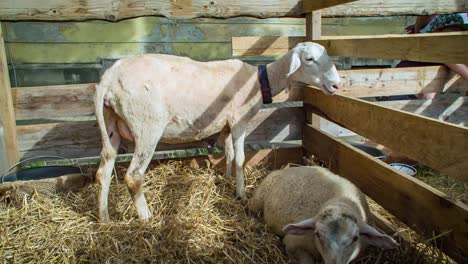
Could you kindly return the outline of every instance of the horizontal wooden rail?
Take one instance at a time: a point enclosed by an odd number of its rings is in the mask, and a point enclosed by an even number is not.
[[[446,66],[429,66],[425,67],[397,68],[349,70],[339,71],[342,78],[342,89],[340,89],[339,94],[355,97],[368,97],[415,94],[438,92],[453,92],[468,91],[468,81],[453,73]]]
[[[19,1],[0,1],[0,20],[73,20],[102,19],[110,21],[116,21],[132,17],[156,15],[172,18],[182,18],[211,17],[224,18],[242,16],[252,16],[261,18],[272,17],[300,17],[304,12],[301,0],[260,0],[242,1],[220,0],[214,1],[192,0],[164,1],[140,0],[89,0],[85,1],[65,0],[21,0]],[[411,14],[411,15],[461,12],[466,11],[463,0],[444,0],[436,1],[416,0],[412,1],[394,0],[385,2],[372,0],[362,0],[351,4],[325,9],[323,15],[328,16],[382,16]],[[334,0],[329,2],[337,3],[346,1]],[[310,4],[317,1],[309,0]]]
[[[411,15],[441,14],[446,13],[464,12],[466,11],[466,7],[462,0],[457,0],[453,1],[447,0],[436,1],[420,0],[411,1],[403,0],[379,1],[373,0],[361,0],[355,2],[336,6],[324,9],[322,12],[328,16],[339,16],[343,15],[348,16],[385,16],[404,15],[402,14]],[[332,1],[324,0],[321,1],[314,0],[304,1],[304,13],[313,10],[307,6],[317,2],[337,2],[340,0],[330,0]]]
[[[404,111],[439,120],[458,125],[468,126],[468,97],[460,96],[443,96],[441,97],[437,97],[433,99],[424,99],[402,100],[395,100],[375,102],[376,104],[394,109],[398,109]]]
[[[410,1],[404,0],[390,0],[386,1],[368,0],[361,0],[346,4],[336,5],[339,2],[344,2],[347,0],[304,0],[304,12],[310,12],[314,10],[319,6],[324,4],[327,5],[327,2],[333,3],[335,6],[321,10],[325,16],[382,16],[405,15],[414,15],[437,14],[457,12],[465,12],[467,9],[463,0],[457,0],[453,1],[447,0],[414,0]]]
[[[301,42],[307,41],[307,37],[295,37],[273,36],[250,36],[245,37],[232,37],[232,56],[278,56],[286,54],[288,51]],[[321,37],[326,38],[326,35]]]
[[[323,36],[321,40],[315,41],[326,47],[328,55],[339,56],[362,57],[373,58],[403,60],[409,60],[429,62],[450,63],[463,63],[468,64],[468,55],[466,43],[468,43],[468,32],[451,32],[447,33],[436,33],[414,34],[403,35],[401,34],[381,35],[363,36],[339,36],[335,37],[327,36]],[[284,54],[298,43],[306,41],[306,37],[233,37],[232,42],[233,56],[256,56],[261,55],[275,56]]]
[[[94,115],[94,105],[93,101],[95,86],[94,82],[89,84],[58,85],[50,86],[24,87],[12,88],[12,96],[15,109],[15,115],[17,120],[39,119],[46,118],[54,118],[80,116]]]
[[[371,198],[393,214],[403,222],[427,238],[440,234],[447,233],[438,240],[443,251],[460,263],[466,263],[468,248],[468,207],[462,203],[450,200],[446,195],[424,183],[400,172],[380,161],[342,141],[334,138],[307,124],[304,129],[304,135],[303,144],[307,151],[324,162],[334,172],[349,179]],[[390,133],[395,133],[395,127]]]
[[[346,3],[358,1],[356,0],[304,0],[303,3],[304,12],[308,13],[313,11],[320,10],[326,8],[344,4]]]
[[[362,100],[340,95],[326,96],[319,89],[309,88],[304,91],[304,101],[306,109],[320,115],[373,141],[381,144],[391,149],[460,180],[468,183],[468,128],[447,123],[371,103]],[[311,118],[309,113],[305,118]]]
[[[412,113],[457,125],[468,126],[468,97],[454,95],[450,95],[439,96],[433,99],[423,99],[401,100],[378,101],[372,102],[375,104]],[[320,129],[335,137],[360,139],[362,138],[355,133],[332,122],[324,118],[320,118]]]

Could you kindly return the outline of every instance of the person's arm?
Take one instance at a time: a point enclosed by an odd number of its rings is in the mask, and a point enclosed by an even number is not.
[[[405,27],[405,30],[407,34],[416,34],[425,26],[436,16],[434,15],[421,15],[423,16],[418,16],[415,22],[415,24]]]
[[[464,64],[446,64],[447,68],[448,67],[454,72],[458,74],[464,79],[468,81],[468,66]]]

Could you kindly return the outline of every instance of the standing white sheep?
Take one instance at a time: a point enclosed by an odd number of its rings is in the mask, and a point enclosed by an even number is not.
[[[321,255],[326,264],[345,264],[354,259],[365,246],[369,244],[388,249],[399,246],[392,238],[379,232],[370,225],[372,217],[365,197],[356,186],[347,180],[323,168],[316,166],[306,166],[304,167],[293,167],[272,172],[263,181],[255,191],[253,198],[249,201],[250,211],[256,214],[263,213],[263,218],[267,226],[271,228],[274,233],[282,237],[288,255],[296,257],[302,263],[314,263],[313,259]]]
[[[100,83],[96,86],[95,103],[95,113],[102,136],[103,148],[101,154],[101,161],[96,177],[101,186],[99,206],[99,214],[101,221],[108,222],[108,195],[111,175],[121,137],[135,142],[134,155],[124,178],[136,207],[139,218],[144,220],[151,216],[142,188],[145,172],[150,162],[158,142],[171,143],[181,143],[199,140],[223,131],[222,136],[225,145],[227,176],[231,175],[232,163],[235,159],[237,182],[237,196],[246,201],[243,170],[244,158],[244,142],[247,124],[262,107],[262,92],[260,88],[258,68],[238,60],[230,60],[207,62],[198,62],[185,57],[157,54],[148,54],[121,59],[105,72]],[[292,82],[303,83],[320,87],[324,93],[333,94],[338,87],[340,77],[333,63],[322,46],[314,43],[300,43],[284,56],[266,67],[268,78],[263,78],[263,82],[269,81],[272,96],[278,94]]]

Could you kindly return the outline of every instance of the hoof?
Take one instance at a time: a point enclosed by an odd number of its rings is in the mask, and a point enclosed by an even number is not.
[[[152,214],[148,209],[147,211],[139,213],[139,219],[145,222],[149,221],[149,220],[152,216]]]
[[[110,222],[110,220],[109,215],[105,216],[101,215],[99,218],[100,223],[105,223],[103,224],[108,223]]]
[[[237,194],[236,198],[240,200],[242,201],[240,202],[246,203],[248,200],[245,194],[245,193],[243,194]]]

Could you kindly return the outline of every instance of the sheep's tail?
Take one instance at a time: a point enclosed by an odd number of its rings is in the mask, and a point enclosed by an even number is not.
[[[101,158],[111,158],[116,156],[117,154],[116,150],[113,147],[110,141],[106,126],[104,114],[104,98],[107,91],[107,86],[101,83],[96,85],[94,100],[95,106],[95,112],[96,118],[101,135],[103,147],[101,154]]]

